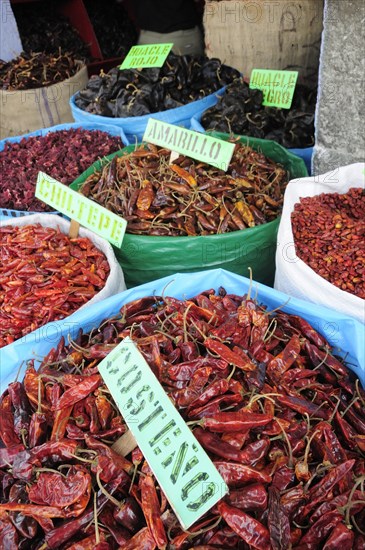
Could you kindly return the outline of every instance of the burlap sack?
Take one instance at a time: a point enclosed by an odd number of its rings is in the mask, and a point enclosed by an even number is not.
[[[16,136],[43,128],[50,127],[62,123],[73,122],[69,101],[73,94],[85,87],[88,80],[87,67],[80,63],[80,69],[74,76],[59,83],[45,87],[27,90],[16,91],[0,90],[0,139],[12,136]]]

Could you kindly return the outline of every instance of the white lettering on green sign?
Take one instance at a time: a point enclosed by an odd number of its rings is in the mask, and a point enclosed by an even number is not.
[[[143,137],[143,141],[149,142],[166,148],[195,159],[209,164],[226,171],[233,155],[235,144],[193,131],[160,121],[156,119],[150,118]]]
[[[259,89],[262,91],[264,96],[263,105],[268,106],[290,109],[292,102],[298,76],[298,72],[296,71],[273,70],[259,69],[253,69],[251,75],[249,87],[253,89]]]
[[[127,224],[126,220],[120,217],[56,180],[43,172],[39,172],[38,175],[35,196],[40,200],[72,219],[104,238],[117,247],[121,247]]]
[[[228,489],[223,479],[178,412],[134,343],[130,338],[126,338],[100,362],[98,368],[138,445],[183,527],[187,529],[225,495]]]
[[[120,70],[136,68],[141,68],[162,67],[174,43],[165,43],[162,44],[136,45],[131,48],[120,67]]]

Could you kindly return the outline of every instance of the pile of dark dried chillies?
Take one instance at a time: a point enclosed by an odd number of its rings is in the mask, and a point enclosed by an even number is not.
[[[133,23],[129,17],[128,13],[123,6],[118,0],[110,0],[107,4],[102,0],[83,0],[99,44],[103,58],[112,58],[126,55],[132,46],[138,42],[138,34]]]
[[[184,301],[171,297],[150,296],[133,301],[122,307],[118,316],[105,320],[88,334],[79,333],[68,346],[63,339],[43,360],[38,372],[29,363],[24,381],[11,383],[2,396],[0,407],[0,432],[5,448],[0,449],[1,502],[0,507],[0,546],[9,548],[42,548],[146,550],[230,549],[359,550],[365,548],[365,394],[359,383],[323,337],[301,317],[278,310],[271,312],[248,295],[238,296],[219,288],[218,293],[211,289]],[[131,336],[177,408],[229,486],[229,493],[187,531],[183,530],[138,448],[125,458],[115,453],[111,445],[127,428],[98,371],[97,364],[126,336]]]
[[[49,2],[45,0],[29,3],[13,3],[12,9],[14,13],[22,44],[25,52],[42,52],[56,54],[60,51],[69,53],[73,57],[82,60],[86,60],[89,56],[89,47],[81,38],[78,31],[71,25],[70,21],[67,17],[60,13],[59,7],[63,5],[58,2]]]
[[[240,75],[238,71],[221,63],[219,59],[202,56],[176,55],[170,52],[166,60],[161,68],[128,69],[120,71],[119,66],[113,68],[106,75],[102,70],[100,75],[92,75],[85,89],[80,91],[75,98],[76,106],[90,113],[110,117],[130,117],[141,116],[180,107],[197,100],[202,99],[227,85]]]
[[[0,61],[0,74],[1,88],[4,90],[25,90],[49,86],[65,80],[76,74],[81,69],[81,64],[77,61],[68,53],[48,54],[42,52],[30,53],[23,53],[15,59],[8,62]]]
[[[49,322],[66,317],[87,302],[104,287],[110,271],[108,262],[104,254],[86,237],[71,239],[59,230],[35,224],[34,225],[18,226],[7,225],[0,227],[0,246],[1,252],[0,279],[0,348],[9,344],[32,331]]]
[[[170,151],[150,144],[140,146],[130,153],[119,157],[115,157],[103,167],[102,171],[96,171],[87,178],[80,189],[82,193],[112,211],[122,216],[128,221],[127,233],[163,236],[191,236],[216,234],[240,230],[269,222],[277,218],[281,211],[284,191],[289,179],[287,171],[280,165],[248,146],[236,142],[234,153],[227,172],[181,155],[173,163],[169,164]]]
[[[201,123],[206,130],[212,130],[273,140],[286,147],[293,148],[302,148],[314,146],[314,117],[316,102],[317,90],[300,85],[296,86],[291,109],[283,109],[266,107],[262,105],[263,99],[263,94],[261,90],[249,88],[248,84],[241,78],[228,85],[224,94],[220,96],[217,104],[205,111],[201,118]]]

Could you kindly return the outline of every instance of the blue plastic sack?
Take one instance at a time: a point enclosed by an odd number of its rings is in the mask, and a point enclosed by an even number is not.
[[[98,130],[106,132],[113,136],[119,137],[126,146],[130,144],[126,137],[122,128],[114,125],[108,125],[88,122],[85,123],[81,122],[62,124],[38,130],[19,136],[8,137],[0,141],[0,152],[3,151],[6,142],[15,143],[20,142],[23,138],[27,138],[35,136],[44,136],[51,132],[81,128],[87,130]],[[26,215],[39,214],[39,212],[26,211],[22,211],[10,209],[4,209],[0,208],[0,221],[10,217],[11,218],[24,216]],[[59,212],[46,212],[58,214]]]
[[[313,174],[312,173],[312,168],[311,163],[313,152],[313,147],[306,148],[288,148],[288,151],[299,157],[303,159],[306,165],[309,175]],[[201,118],[203,113],[199,113],[201,114],[194,115],[191,120],[190,125],[190,129],[200,132],[205,133],[205,130],[201,123]]]
[[[76,312],[66,319],[48,324],[17,341],[0,349],[0,369],[1,393],[5,390],[8,384],[13,381],[22,362],[34,358],[40,360],[58,343],[61,336],[75,338],[80,327],[86,332],[96,327],[105,319],[117,314],[122,305],[132,300],[151,295],[173,296],[180,299],[187,299],[207,289],[222,286],[230,293],[246,294],[250,286],[250,279],[220,269],[210,271],[173,275],[130,289],[96,304]],[[297,299],[259,283],[253,282],[252,295],[257,296],[257,300],[267,306],[269,311],[279,307],[282,311],[302,316],[319,332],[325,337],[338,353],[346,354],[346,360],[365,388],[365,354],[363,325],[356,320],[333,310]],[[24,363],[20,377],[24,374],[26,367]]]
[[[149,118],[157,119],[172,124],[189,128],[193,116],[200,115],[218,101],[218,97],[224,93],[226,87],[224,87],[211,94],[201,99],[176,108],[149,114],[150,115],[122,118],[106,117],[86,112],[78,107],[75,102],[78,93],[72,96],[69,102],[74,120],[80,122],[90,122],[94,121],[99,124],[104,124],[117,126],[123,128],[128,140],[132,144],[142,141],[143,135],[148,122]]]

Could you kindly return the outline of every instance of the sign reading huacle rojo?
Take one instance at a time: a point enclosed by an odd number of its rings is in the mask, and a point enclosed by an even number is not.
[[[134,45],[129,51],[122,64],[119,68],[120,70],[136,68],[137,69],[145,68],[162,67],[174,43],[164,43],[162,44]]]

